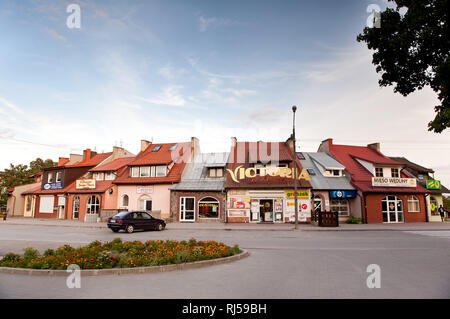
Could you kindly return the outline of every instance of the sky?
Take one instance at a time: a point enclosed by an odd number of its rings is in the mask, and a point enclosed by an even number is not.
[[[1,0],[0,9],[0,170],[12,164],[26,164],[38,157],[57,159],[87,148],[108,152],[115,144],[137,154],[141,138],[158,143],[189,141],[191,136],[199,138],[202,152],[229,151],[232,136],[239,141],[285,141],[292,132],[292,104],[297,106],[296,130],[298,151],[316,151],[322,140],[333,138],[335,144],[365,145],[375,142],[381,142],[381,151],[387,156],[403,156],[412,161],[435,170],[435,177],[450,186],[450,135],[448,130],[440,134],[428,132],[427,123],[434,118],[434,106],[438,104],[436,94],[427,88],[405,97],[393,92],[393,87],[379,88],[378,83],[379,76],[371,62],[371,51],[355,38],[367,24],[369,5],[377,5],[383,10],[386,6],[386,0],[272,1],[250,0],[241,1],[187,0],[156,1],[146,0],[125,1],[115,0],[92,1]],[[73,12],[66,10],[71,3],[80,6],[81,28],[69,28],[66,21]]]

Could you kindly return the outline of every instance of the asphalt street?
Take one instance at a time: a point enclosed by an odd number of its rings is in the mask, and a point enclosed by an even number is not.
[[[230,245],[236,244],[250,252],[250,256],[239,261],[197,269],[159,273],[86,277],[81,277],[81,288],[67,289],[65,277],[44,277],[21,275],[0,274],[0,298],[221,298],[434,298],[450,298],[450,231],[354,231],[348,232],[264,231],[190,230],[166,230],[162,232],[137,232],[133,234],[113,233],[107,229],[99,229],[39,226],[0,225],[0,256],[10,251],[21,252],[24,247],[32,246],[42,251],[65,244],[77,246],[86,244],[94,240],[109,241],[117,237],[127,240],[173,239],[180,240],[194,238],[201,240],[218,240]],[[381,272],[381,288],[368,288],[366,282],[368,276],[367,265],[379,264]]]

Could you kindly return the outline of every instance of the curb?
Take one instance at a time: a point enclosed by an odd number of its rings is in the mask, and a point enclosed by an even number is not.
[[[209,260],[205,260],[186,263],[166,265],[129,268],[96,269],[80,270],[80,276],[116,275],[136,274],[151,273],[166,272],[168,271],[192,269],[221,264],[227,263],[239,260],[249,256],[249,251],[243,250],[243,252],[237,255]],[[0,267],[0,273],[18,275],[41,276],[67,276],[73,271],[59,270],[36,269],[22,268]]]

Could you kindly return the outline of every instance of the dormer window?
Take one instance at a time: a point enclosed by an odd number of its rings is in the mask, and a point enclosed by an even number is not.
[[[324,171],[326,172],[325,173],[324,175],[328,177],[340,177],[344,174],[342,174],[342,170],[334,169],[328,169]]]
[[[156,177],[162,177],[167,175],[167,167],[165,166],[156,166]]]
[[[99,173],[98,171],[96,174],[95,172],[93,178],[96,180],[100,181],[104,180],[104,173],[102,172]]]
[[[62,178],[62,172],[57,172],[56,175],[56,180],[57,184],[59,182],[61,182]]]
[[[209,168],[208,171],[208,177],[214,178],[218,178],[223,177],[224,172],[223,168]]]
[[[115,175],[114,172],[108,172],[106,173],[105,174],[105,180],[113,180],[115,179]]]
[[[316,175],[315,170],[313,169],[307,169],[308,174],[311,175]]]
[[[161,146],[155,146],[152,151],[152,152],[156,152],[160,150],[161,148]]]
[[[384,176],[383,172],[383,168],[378,167],[376,168],[375,169],[375,176],[378,177],[382,177]]]
[[[398,168],[392,168],[391,171],[391,177],[396,178],[400,177],[399,170]]]
[[[157,166],[150,166],[132,167],[131,170],[131,177],[162,177],[167,176],[168,170],[166,165],[159,165]]]
[[[53,183],[54,181],[54,174],[53,172],[49,172],[48,175],[48,179],[47,177],[48,183]]]

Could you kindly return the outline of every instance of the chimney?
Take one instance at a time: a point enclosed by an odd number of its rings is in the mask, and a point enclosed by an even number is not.
[[[133,156],[135,155],[123,148],[124,147],[115,146],[113,148],[112,160],[114,160],[120,158]]]
[[[232,147],[236,147],[237,143],[237,138],[235,137],[233,137],[231,138],[232,142],[232,146],[231,144]]]
[[[145,140],[141,140],[141,151],[142,151],[146,150],[148,146],[152,144],[152,142]]]
[[[378,142],[376,143],[369,144],[366,146],[378,152],[380,152],[380,143]]]
[[[68,162],[69,162],[69,158],[61,157],[59,157],[58,164],[58,166],[62,166]]]
[[[196,157],[194,156],[201,153],[200,152],[199,139],[195,137],[191,137],[191,155],[192,159]]]
[[[83,158],[83,156],[79,154],[70,154],[70,158],[69,163],[72,164],[73,164],[82,160]]]
[[[84,150],[83,153],[83,161],[89,160],[94,157],[97,153],[98,152],[92,151],[92,150],[88,148],[89,149]]]
[[[333,144],[333,139],[331,138],[325,139],[327,140],[322,141],[318,149],[318,152],[330,152],[330,148]]]

